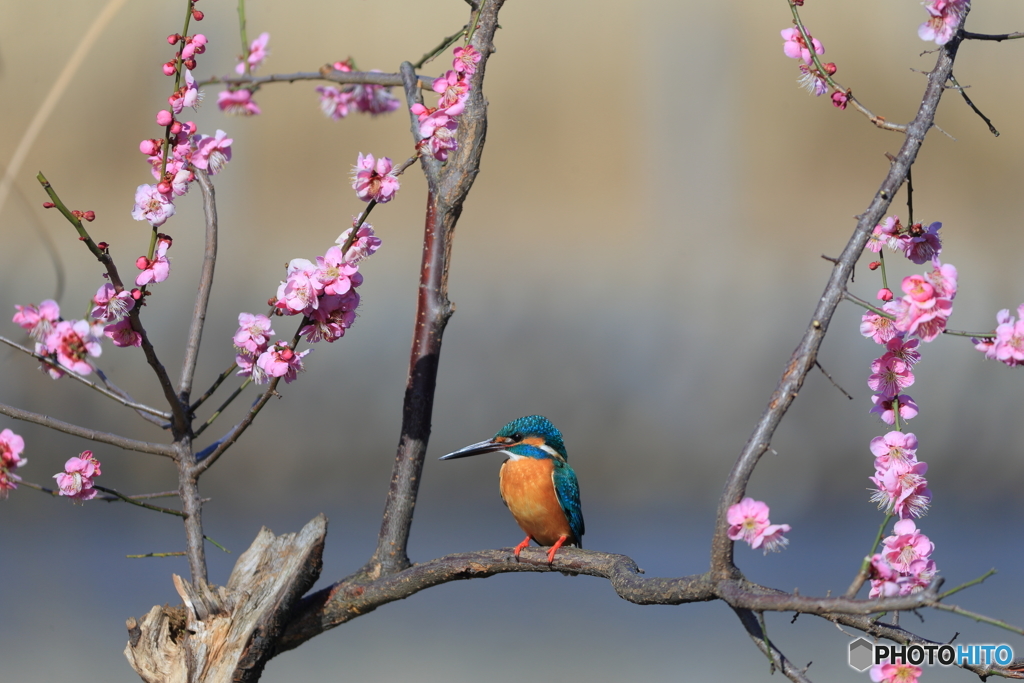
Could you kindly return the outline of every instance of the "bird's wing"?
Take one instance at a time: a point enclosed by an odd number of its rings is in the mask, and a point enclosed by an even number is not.
[[[552,473],[552,477],[558,502],[576,538],[576,545],[582,549],[581,539],[585,532],[585,525],[581,509],[579,487],[575,472],[566,464],[555,459],[555,467]]]

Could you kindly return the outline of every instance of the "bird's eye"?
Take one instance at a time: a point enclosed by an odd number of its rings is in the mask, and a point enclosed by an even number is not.
[[[516,443],[521,442],[523,438],[521,433],[517,432],[516,432],[509,437],[512,442]]]

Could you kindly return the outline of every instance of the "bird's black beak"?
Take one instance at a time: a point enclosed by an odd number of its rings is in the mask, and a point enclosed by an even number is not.
[[[495,441],[491,439],[473,444],[456,451],[440,457],[439,460],[448,460],[495,452],[507,449],[512,445],[511,443]]]

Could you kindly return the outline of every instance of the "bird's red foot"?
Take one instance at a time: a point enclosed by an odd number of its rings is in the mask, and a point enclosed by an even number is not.
[[[550,549],[547,554],[548,556],[548,564],[552,564],[556,551],[566,542],[568,537],[563,535],[556,542]]]
[[[514,548],[514,555],[517,561],[519,561],[520,552],[525,548],[528,547],[532,537],[528,535],[523,541]]]

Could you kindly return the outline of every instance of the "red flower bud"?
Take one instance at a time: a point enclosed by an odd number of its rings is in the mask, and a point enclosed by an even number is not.
[[[194,58],[190,58],[186,60],[185,61],[184,63],[187,69],[194,70],[196,67],[196,62]]]
[[[172,34],[167,37],[167,41],[169,45],[174,45],[178,43],[182,38],[179,34]]]
[[[204,15],[202,11],[198,10],[193,10],[192,15],[194,20],[197,21],[201,21],[204,17]]]
[[[136,267],[140,270],[145,270],[149,265],[149,259],[145,256],[139,256],[136,262]]]
[[[108,243],[100,241],[97,245],[98,248],[104,251],[106,251],[109,247]]]
[[[869,270],[873,271],[880,267],[881,263],[878,261],[873,261],[875,262],[871,262],[868,266]]]
[[[42,206],[46,209],[54,208],[55,204],[52,202],[46,201],[48,202],[43,202]]]
[[[95,218],[95,212],[90,210],[85,212],[84,212],[83,216],[86,221],[88,222],[92,222]]]

